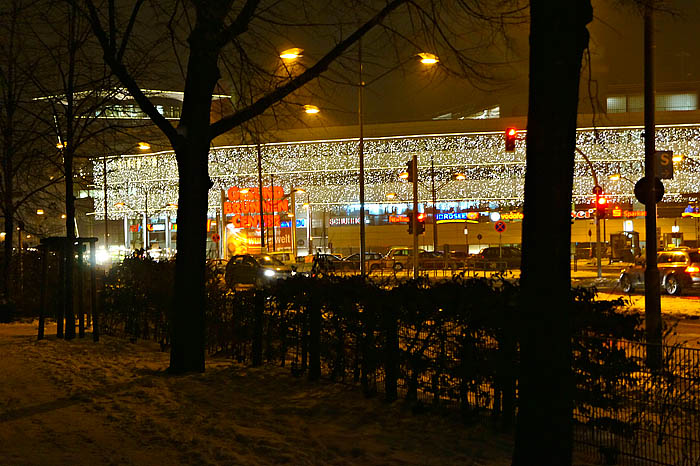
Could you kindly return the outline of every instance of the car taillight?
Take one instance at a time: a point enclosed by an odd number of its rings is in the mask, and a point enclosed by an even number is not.
[[[685,272],[690,273],[695,273],[700,272],[700,268],[696,266],[688,266],[685,270]]]

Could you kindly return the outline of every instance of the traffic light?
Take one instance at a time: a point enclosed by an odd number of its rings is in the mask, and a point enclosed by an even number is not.
[[[417,219],[417,234],[419,235],[424,233],[425,231],[425,226],[426,214],[424,213],[419,213]]]
[[[596,205],[596,209],[597,217],[600,219],[606,218],[607,199],[605,196],[601,195],[596,195],[596,202],[595,200]]]
[[[412,212],[408,212],[407,215],[409,221],[408,222],[408,233],[412,235],[413,233],[413,214]]]
[[[506,129],[505,136],[505,148],[506,152],[511,152],[515,151],[515,147],[517,136],[517,129],[512,127]]]
[[[413,166],[412,160],[409,160],[406,164],[407,169],[399,175],[399,177],[409,182],[413,182],[414,179]]]

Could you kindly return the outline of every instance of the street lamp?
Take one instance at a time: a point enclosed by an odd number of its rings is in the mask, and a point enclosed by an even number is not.
[[[364,159],[364,109],[363,100],[364,88],[366,84],[363,77],[362,41],[361,38],[358,42],[359,82],[358,91],[358,115],[359,137],[358,149],[359,157],[359,173],[360,221],[360,275],[364,277],[366,273],[365,253],[366,245],[365,212]],[[421,63],[425,65],[431,65],[438,64],[439,60],[437,56],[431,53],[422,52],[417,54],[421,59]],[[417,237],[414,237],[413,251],[417,258]],[[417,275],[417,261],[414,260],[414,279]],[[406,173],[403,179],[408,179],[408,173]],[[414,207],[417,201],[414,198]]]
[[[286,50],[285,50],[278,56],[284,60],[294,60],[299,58],[303,56],[303,49],[299,48],[291,48]]]
[[[439,62],[439,58],[434,54],[426,52],[422,52],[417,54],[421,59],[420,62],[425,65],[433,65],[438,63]]]
[[[318,114],[320,111],[319,107],[318,107],[314,105],[308,105],[308,104],[303,106],[304,110],[305,113],[310,114]]]

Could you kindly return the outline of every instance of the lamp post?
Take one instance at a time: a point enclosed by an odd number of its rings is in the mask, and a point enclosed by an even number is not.
[[[594,219],[596,231],[596,252],[597,274],[597,278],[602,278],[602,256],[600,236],[600,220],[598,214],[598,203],[599,195],[603,192],[602,188],[599,184],[598,178],[594,167],[592,163],[585,153],[583,153],[577,146],[575,149],[584,159],[590,168],[594,183],[593,193],[596,197],[594,215]]]
[[[645,178],[649,181],[645,205],[647,213],[645,220],[646,240],[645,297],[645,321],[647,345],[647,364],[654,369],[659,369],[662,364],[662,330],[660,300],[659,273],[657,263],[656,212],[656,178],[654,158],[655,154],[655,93],[654,70],[654,25],[653,16],[654,0],[646,4],[644,11],[644,119]]]
[[[358,46],[359,75],[358,98],[358,115],[359,137],[358,147],[359,165],[360,225],[360,275],[364,277],[366,274],[366,261],[365,257],[366,241],[365,208],[364,164],[364,141],[363,92],[366,84],[363,78],[362,39],[358,39]],[[437,56],[431,53],[424,52],[417,55],[421,58],[421,63],[425,65],[436,65],[439,61]],[[416,234],[416,224],[414,224],[414,255],[417,255],[418,247],[418,242]],[[417,210],[417,193],[414,193],[414,222],[416,222]],[[417,277],[418,266],[416,258],[414,261],[414,278]],[[376,77],[374,81],[384,76],[386,73]],[[414,191],[417,191],[417,186],[414,182]],[[414,156],[414,163],[417,158]]]

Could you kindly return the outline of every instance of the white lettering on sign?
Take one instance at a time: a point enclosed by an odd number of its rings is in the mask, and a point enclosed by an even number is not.
[[[352,217],[348,218],[346,217],[342,217],[344,218],[330,218],[329,221],[329,225],[332,226],[355,225],[359,225],[360,221],[359,222],[359,218]]]

